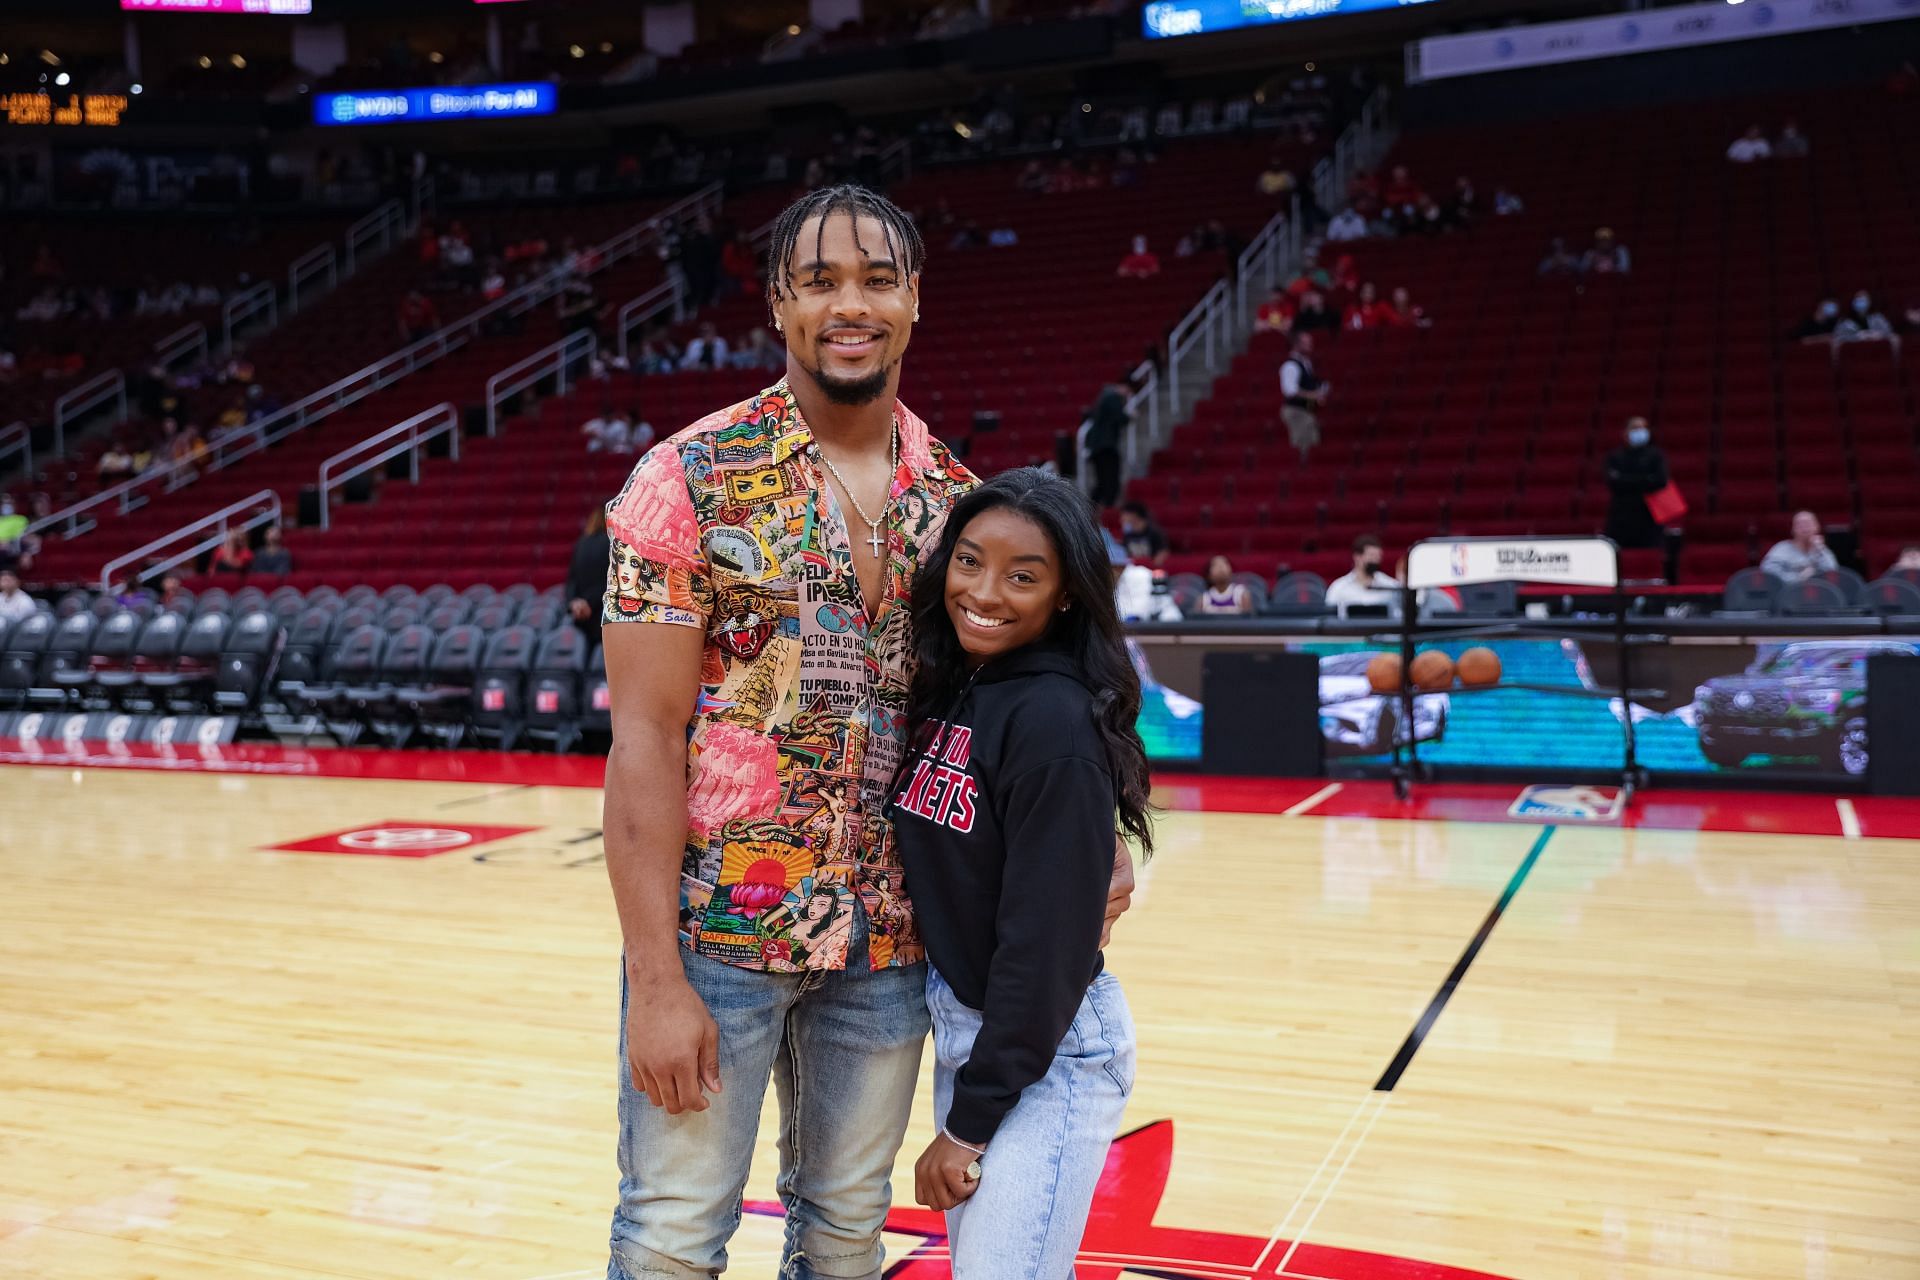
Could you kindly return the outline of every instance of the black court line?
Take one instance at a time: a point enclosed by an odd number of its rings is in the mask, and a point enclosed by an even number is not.
[[[461,806],[483,802],[513,792],[535,789],[534,784],[523,784],[492,789],[480,795],[458,798],[442,802],[436,806],[442,809]]]
[[[1391,1092],[1399,1082],[1452,995],[1539,858],[1556,828],[1547,825],[1517,869],[1471,941],[1440,986],[1426,1009],[1375,1086],[1374,1091]]]

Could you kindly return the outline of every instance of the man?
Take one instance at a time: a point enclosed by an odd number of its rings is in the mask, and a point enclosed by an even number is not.
[[[1625,424],[1622,447],[1611,452],[1606,461],[1606,480],[1609,491],[1609,509],[1605,527],[1606,536],[1623,548],[1645,548],[1659,545],[1662,529],[1647,507],[1648,496],[1666,487],[1670,477],[1663,451],[1651,444],[1651,432],[1646,418],[1634,415]]]
[[[768,1079],[782,1103],[780,1192],[787,1211],[782,1280],[879,1276],[892,1161],[905,1132],[927,1026],[923,954],[882,807],[905,747],[910,577],[972,477],[896,398],[902,362],[918,312],[923,246],[910,218],[864,188],[841,186],[812,191],[776,221],[769,257],[768,305],[787,348],[787,378],[743,403],[706,417],[649,452],[607,511],[610,557],[603,635],[614,723],[604,822],[608,870],[624,934],[620,1197],[613,1223],[609,1280],[717,1276],[736,1225]],[[1124,908],[1132,872],[1118,866],[1113,907]]]
[[[1311,450],[1321,442],[1319,415],[1328,398],[1330,386],[1316,374],[1312,359],[1314,340],[1311,332],[1297,334],[1290,356],[1281,366],[1279,373],[1283,402],[1281,413],[1291,443],[1298,452],[1303,466],[1308,461]]]
[[[1771,158],[1773,154],[1772,145],[1758,124],[1753,124],[1743,134],[1731,143],[1726,153],[1729,161],[1736,164],[1750,164]]]
[[[1145,505],[1136,501],[1125,504],[1121,514],[1121,542],[1132,562],[1156,569],[1164,567],[1170,552],[1169,542],[1164,532],[1151,518]]]
[[[1763,558],[1760,568],[1786,583],[1795,583],[1839,567],[1837,559],[1825,543],[1817,517],[1810,511],[1803,510],[1792,516],[1791,537],[1775,544]]]
[[[1370,233],[1366,218],[1355,208],[1350,206],[1334,217],[1327,228],[1326,237],[1330,242],[1343,243],[1367,238]]]
[[[1626,246],[1618,242],[1612,228],[1603,226],[1596,230],[1592,245],[1582,257],[1580,269],[1586,274],[1628,274],[1631,270],[1631,256]]]
[[[38,607],[35,601],[20,589],[20,578],[12,568],[0,569],[0,620],[9,624],[16,623],[34,614]]]
[[[702,323],[696,337],[689,342],[683,354],[680,367],[684,370],[705,369],[718,369],[726,367],[729,359],[729,345],[718,333],[716,325],[709,321]]]
[[[595,417],[587,421],[582,428],[582,434],[588,439],[587,452],[592,453],[607,452],[624,453],[630,449],[631,429],[624,415],[609,403],[605,403]]]
[[[1341,576],[1328,585],[1325,596],[1326,604],[1337,608],[1343,617],[1348,607],[1355,605],[1374,606],[1399,604],[1401,583],[1381,570],[1383,551],[1381,540],[1373,534],[1361,534],[1352,543],[1353,567],[1349,573]]]

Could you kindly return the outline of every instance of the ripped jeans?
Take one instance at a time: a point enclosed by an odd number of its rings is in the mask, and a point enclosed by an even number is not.
[[[865,920],[857,916],[846,971],[785,974],[748,971],[683,951],[686,975],[718,1024],[722,1090],[706,1112],[670,1116],[633,1088],[625,1059],[626,986],[623,978],[620,1060],[620,1202],[613,1219],[607,1280],[689,1280],[720,1275],[727,1267],[727,1245],[738,1225],[767,1082],[775,1082],[781,1111],[779,1191],[787,1216],[780,1280],[868,1280],[879,1277],[884,1257],[880,1237],[891,1200],[890,1174],[908,1122],[928,1025],[925,964],[868,971]]]

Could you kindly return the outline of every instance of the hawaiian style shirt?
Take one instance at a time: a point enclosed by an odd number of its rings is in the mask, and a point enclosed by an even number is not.
[[[889,559],[882,596],[870,614],[863,603],[848,532],[792,393],[785,382],[700,421],[643,456],[607,514],[611,559],[603,622],[637,621],[701,627],[706,637],[700,692],[688,733],[688,829],[681,881],[681,940],[695,952],[746,968],[786,972],[845,968],[857,897],[867,913],[871,967],[912,964],[924,957],[888,822],[879,816],[906,742],[911,575],[937,540],[951,503],[977,482],[912,413],[896,405],[900,457],[885,524]]]

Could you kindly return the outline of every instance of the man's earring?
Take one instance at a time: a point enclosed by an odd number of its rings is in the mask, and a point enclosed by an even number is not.
[[[917,306],[916,307],[913,314],[913,320],[917,323],[920,319],[920,312]]]

